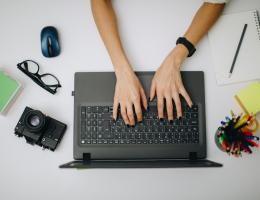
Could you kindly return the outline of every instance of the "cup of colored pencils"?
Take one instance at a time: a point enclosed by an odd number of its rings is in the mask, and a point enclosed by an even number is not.
[[[254,135],[258,128],[258,122],[254,115],[246,114],[241,114],[237,116],[232,112],[231,113],[231,119],[230,117],[226,117],[224,121],[221,121],[221,125],[217,130],[215,137],[215,141],[217,146],[223,151],[227,152],[229,156],[230,155],[233,155],[237,157],[238,157],[242,156],[242,152],[250,154],[252,153],[252,148],[258,148],[259,146],[258,141],[259,143],[259,137]]]

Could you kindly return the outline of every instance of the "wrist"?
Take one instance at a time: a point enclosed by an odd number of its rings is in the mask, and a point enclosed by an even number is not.
[[[175,68],[180,69],[181,66],[187,56],[188,56],[189,52],[186,47],[181,44],[178,44],[171,52],[169,56],[170,56],[173,61],[174,65]]]
[[[188,56],[189,52],[187,48],[182,44],[177,44],[175,48],[177,53],[179,56],[180,57],[184,59]]]
[[[124,63],[120,64],[114,65],[115,73],[117,79],[123,76],[124,75],[129,75],[133,73],[133,69],[132,69],[130,64],[128,63]]]

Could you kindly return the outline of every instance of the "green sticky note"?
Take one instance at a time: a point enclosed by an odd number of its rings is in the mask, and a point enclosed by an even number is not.
[[[0,113],[4,112],[8,105],[12,100],[15,96],[20,88],[20,83],[17,81],[13,79],[7,75],[2,71],[0,71]]]
[[[251,113],[255,114],[259,112],[260,110],[260,82],[256,82],[251,84],[245,88],[239,91],[235,96],[235,98],[241,107],[246,113],[251,114]]]

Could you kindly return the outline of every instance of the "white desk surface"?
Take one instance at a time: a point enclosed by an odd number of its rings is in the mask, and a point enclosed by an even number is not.
[[[253,200],[260,199],[260,150],[255,151],[253,155],[246,155],[239,159],[230,157],[218,150],[214,142],[214,133],[222,118],[229,113],[230,109],[240,111],[233,99],[235,92],[247,84],[243,83],[226,86],[217,86],[207,36],[198,45],[196,54],[184,63],[183,70],[203,70],[205,74],[208,158],[224,164],[223,168],[177,169],[112,169],[72,170],[60,170],[58,166],[73,159],[72,145],[73,141],[73,99],[70,94],[73,89],[73,77],[75,71],[109,71],[113,69],[110,60],[97,32],[92,16],[89,0],[54,0],[35,1],[31,0],[0,0],[0,66],[23,83],[23,91],[16,102],[6,116],[0,116],[0,200],[35,199],[41,200],[48,199],[125,199],[129,200],[142,199],[156,200],[161,199],[169,200],[176,199],[209,199],[213,200],[224,199],[248,199]],[[116,0],[115,5],[123,42],[130,60],[135,70],[156,70],[164,58],[174,45],[176,38],[184,32],[202,1],[174,0],[154,1],[142,0],[122,1]],[[45,113],[67,124],[68,128],[60,145],[55,152],[43,151],[39,147],[27,145],[23,139],[19,139],[13,135],[14,128],[26,105],[39,109]],[[29,58],[39,62],[42,72],[48,72],[57,75],[63,87],[59,91],[55,97],[39,87],[16,68],[17,63]],[[49,59],[42,56],[40,48],[40,31],[46,25],[55,25],[59,31],[62,49],[61,56]],[[229,13],[256,9],[260,10],[260,0],[254,0],[250,1],[234,0],[226,7],[225,12]]]

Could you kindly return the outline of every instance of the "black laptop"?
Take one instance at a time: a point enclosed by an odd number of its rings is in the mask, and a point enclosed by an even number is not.
[[[143,112],[143,119],[142,123],[138,123],[133,127],[127,127],[120,116],[115,123],[112,119],[114,89],[116,80],[113,72],[79,72],[75,73],[74,108],[74,140],[73,147],[74,161],[61,165],[60,168],[136,168],[203,167],[220,167],[223,165],[206,159],[206,129],[205,106],[204,72],[199,71],[188,71],[181,74],[186,88],[192,99],[194,105],[191,109],[183,99],[182,102],[183,117],[180,119],[175,118],[171,123],[167,119],[159,120],[157,114],[156,99],[149,103],[149,110]],[[136,72],[143,86],[147,96],[149,96],[150,85],[154,72]],[[176,117],[176,110],[174,107],[174,112]]]

